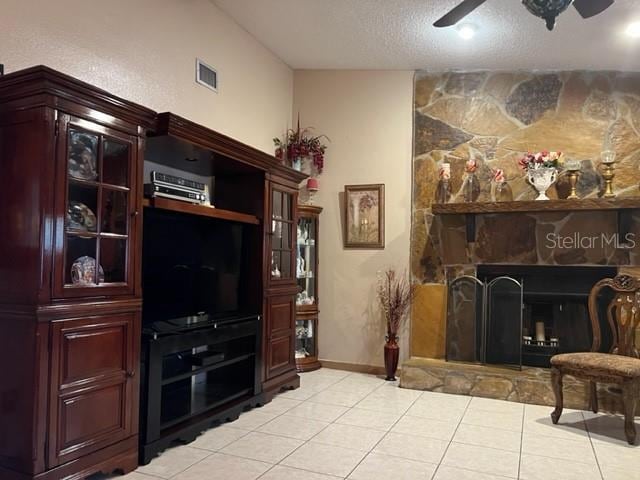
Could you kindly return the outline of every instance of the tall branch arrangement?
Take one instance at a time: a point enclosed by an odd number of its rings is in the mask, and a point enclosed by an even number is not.
[[[388,336],[396,336],[406,317],[413,300],[415,291],[415,287],[411,284],[406,274],[400,276],[393,268],[389,268],[384,272],[379,272],[378,276],[377,295],[385,317]]]

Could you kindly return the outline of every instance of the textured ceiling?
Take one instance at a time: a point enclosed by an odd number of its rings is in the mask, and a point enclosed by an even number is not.
[[[640,21],[640,0],[618,0],[606,12],[584,21],[572,7],[560,16],[555,31],[547,31],[543,21],[529,14],[519,0],[488,0],[465,20],[479,28],[474,40],[466,41],[460,38],[454,28],[436,29],[430,25],[461,0],[211,0],[294,69],[427,69],[433,71],[457,69],[607,69],[640,71],[640,38],[632,39],[623,33],[630,20]]]

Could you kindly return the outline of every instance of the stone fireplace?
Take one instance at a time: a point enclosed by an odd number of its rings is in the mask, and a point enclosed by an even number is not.
[[[555,352],[588,350],[591,342],[590,324],[586,313],[585,296],[597,279],[623,272],[640,276],[640,73],[619,72],[522,72],[417,73],[415,80],[413,190],[411,269],[413,279],[419,284],[411,320],[411,359],[402,365],[402,386],[543,404],[552,403],[547,359]],[[554,202],[531,202],[536,194],[518,167],[517,160],[525,151],[560,150],[569,158],[581,161],[582,170],[578,185],[580,199],[547,209]],[[611,203],[602,198],[602,179],[598,167],[605,137],[610,141],[617,158],[614,188],[617,198]],[[503,170],[515,196],[511,207],[503,210],[485,206],[491,201],[491,177],[497,168]],[[465,161],[475,159],[481,190],[476,210],[466,208],[461,195]],[[444,162],[451,164],[452,205],[433,205],[440,165]],[[567,380],[567,406],[586,408],[587,388],[581,382]],[[563,172],[548,194],[554,201],[568,196],[568,178]],[[601,385],[602,408],[615,410],[618,395]]]
[[[634,239],[640,239],[639,225],[640,199],[627,203],[615,200],[611,204],[595,201],[590,212],[563,211],[535,211],[539,202],[523,202],[517,206],[486,203],[482,209],[532,208],[524,212],[474,212],[475,206],[465,204],[435,207],[430,231],[443,261],[444,280],[442,284],[420,285],[412,318],[411,342],[413,358],[402,365],[401,386],[406,387],[552,405],[553,399],[549,374],[549,359],[556,353],[587,351],[591,348],[592,330],[586,302],[592,287],[599,279],[612,277],[620,272],[640,276]],[[568,407],[588,409],[588,385],[570,378],[566,383]],[[630,242],[595,243],[549,242],[549,235],[575,237],[574,232],[592,239],[621,236]],[[599,394],[603,410],[617,411],[619,407],[619,392],[601,384]],[[607,352],[611,345],[605,309],[611,293],[601,294],[599,318],[604,336],[601,351]],[[620,207],[624,212],[594,209],[598,205]],[[550,202],[544,208],[568,208],[566,203]],[[422,354],[427,343],[436,354]],[[427,304],[431,310],[421,310]]]

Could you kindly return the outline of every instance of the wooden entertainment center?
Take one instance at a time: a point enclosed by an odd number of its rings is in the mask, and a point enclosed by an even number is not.
[[[0,171],[5,181],[0,193],[0,343],[0,478],[8,480],[80,479],[97,472],[131,471],[177,439],[187,441],[215,422],[234,418],[244,409],[268,402],[279,390],[299,386],[295,360],[297,186],[306,176],[285,166],[274,157],[170,113],[159,114],[46,67],[39,66],[0,77]],[[237,273],[216,272],[223,303],[234,297],[246,316],[206,318],[208,323],[156,334],[144,304],[144,273],[155,260],[146,258],[143,246],[155,239],[145,235],[145,218],[165,216],[204,232],[216,231],[217,226],[242,240]],[[158,164],[211,177],[214,208],[163,198],[144,198],[145,163],[149,158]],[[212,242],[210,252],[195,252],[215,263],[226,253]],[[236,374],[247,382],[227,391],[222,387]],[[185,345],[205,345],[204,353],[184,355]],[[191,383],[191,377],[205,379],[206,396]],[[167,224],[166,237],[177,236],[181,233]],[[202,362],[173,368],[173,362]],[[219,345],[219,351],[207,353],[208,345]],[[225,282],[238,286],[228,295]],[[166,398],[174,402],[159,413]],[[188,400],[175,400],[186,390]],[[158,374],[160,366],[173,373]],[[220,363],[209,363],[217,354]],[[166,384],[178,386],[165,392]],[[146,359],[141,363],[141,345]],[[146,445],[146,454],[138,453]]]

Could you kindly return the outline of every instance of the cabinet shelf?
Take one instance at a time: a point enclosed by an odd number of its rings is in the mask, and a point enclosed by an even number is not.
[[[65,232],[68,235],[76,237],[88,239],[89,238],[104,238],[123,239],[127,239],[129,235],[123,234],[119,234],[104,232],[99,233],[79,230],[70,229],[66,229]]]
[[[153,198],[146,198],[142,201],[144,207],[154,208],[188,214],[225,220],[255,225],[259,225],[260,221],[256,216],[233,211],[200,205],[174,200],[157,197]]]
[[[101,182],[89,180],[80,179],[72,176],[68,176],[69,183],[81,186],[98,188],[97,187],[101,186],[107,189],[121,191],[126,192],[130,191],[130,188],[125,186],[110,184],[105,182]]]
[[[163,408],[160,427],[162,429],[168,428],[244,396],[251,394],[253,388],[247,388],[237,385],[225,383],[219,383],[217,384],[200,384],[193,388],[189,385],[174,391],[169,394],[163,394],[163,404],[169,405]],[[185,398],[189,398],[189,406],[186,406],[180,401]]]

